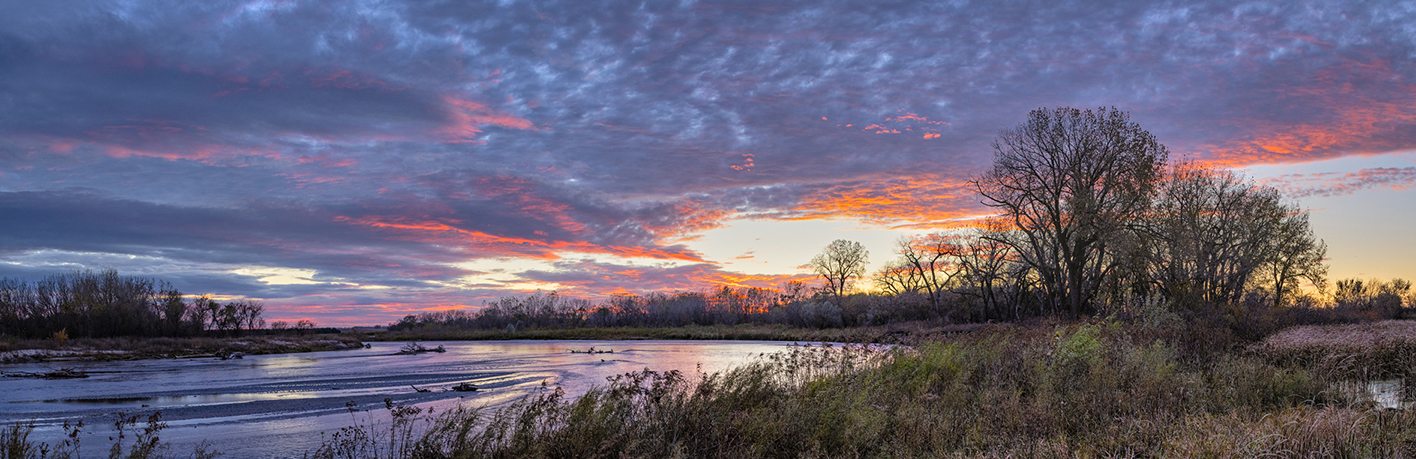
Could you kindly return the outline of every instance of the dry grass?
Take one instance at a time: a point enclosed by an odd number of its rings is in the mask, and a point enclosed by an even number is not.
[[[1299,365],[1272,363],[1244,353],[1226,353],[1201,361],[1180,358],[1177,349],[1164,341],[1139,339],[1134,328],[1107,323],[991,328],[956,339],[877,353],[856,347],[801,349],[718,374],[701,375],[697,384],[676,373],[641,372],[621,376],[573,401],[551,388],[499,412],[453,411],[431,419],[426,436],[406,439],[407,453],[393,457],[435,458],[522,457],[1203,457],[1406,457],[1416,455],[1416,411],[1369,410]],[[327,444],[323,457],[335,457]]]
[[[1373,408],[1343,389],[1328,359],[1312,357],[1323,352],[1343,352],[1348,360],[1388,358],[1413,335],[1406,323],[1292,329],[1246,351],[1221,351],[1203,359],[1185,358],[1176,346],[1140,327],[1099,323],[996,326],[937,342],[883,350],[858,346],[799,348],[720,373],[697,376],[646,371],[617,376],[578,399],[568,399],[560,389],[548,388],[496,412],[460,409],[434,414],[388,403],[392,422],[359,422],[338,432],[309,456],[320,458],[480,458],[699,457],[706,458],[1013,457],[1201,457],[1205,458],[1416,457],[1416,409],[1392,410]]]
[[[1389,320],[1378,322],[1338,325],[1300,326],[1282,330],[1250,348],[1252,352],[1276,364],[1293,365],[1308,368],[1324,378],[1366,381],[1379,379],[1410,378],[1416,375],[1416,321]]]

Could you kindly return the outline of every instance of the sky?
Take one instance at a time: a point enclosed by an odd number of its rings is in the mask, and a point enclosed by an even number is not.
[[[169,281],[184,293],[262,300],[269,320],[309,318],[326,325],[381,324],[421,311],[466,307],[539,290],[586,296],[814,282],[804,264],[835,238],[863,242],[876,268],[892,258],[892,241],[988,213],[966,184],[991,164],[993,139],[1038,107],[1117,107],[1168,146],[1172,157],[1236,168],[1311,210],[1314,232],[1328,243],[1332,278],[1416,276],[1416,27],[1415,2],[755,1],[145,1],[0,1],[0,273],[27,280],[77,269],[107,269]]]

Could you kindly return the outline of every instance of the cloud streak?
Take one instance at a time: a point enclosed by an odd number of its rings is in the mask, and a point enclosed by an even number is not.
[[[1407,190],[1416,186],[1416,166],[1403,168],[1370,168],[1348,173],[1287,174],[1265,180],[1265,183],[1283,190],[1285,195],[1295,198],[1316,197],[1328,197],[1350,195],[1363,190]]]

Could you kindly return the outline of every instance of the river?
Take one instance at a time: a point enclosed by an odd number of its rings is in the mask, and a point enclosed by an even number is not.
[[[228,458],[294,458],[317,447],[329,434],[360,419],[384,414],[384,399],[443,411],[457,405],[495,409],[539,389],[543,384],[562,387],[570,397],[578,396],[614,375],[646,369],[658,371],[678,370],[693,378],[699,368],[706,372],[720,371],[787,348],[791,343],[756,341],[608,341],[562,340],[558,341],[479,341],[422,343],[429,347],[444,346],[447,352],[397,355],[402,343],[373,343],[371,349],[255,356],[231,360],[202,359],[107,362],[56,362],[0,366],[5,373],[50,371],[64,366],[89,372],[89,378],[57,380],[0,377],[0,419],[7,425],[16,421],[37,421],[33,439],[53,443],[62,439],[62,422],[83,419],[86,426],[81,438],[84,456],[99,456],[110,447],[115,412],[146,415],[159,410],[169,427],[160,434],[163,441],[173,443],[172,453],[184,458],[198,441],[208,440]],[[465,381],[481,388],[476,392],[453,392],[446,389]],[[592,349],[613,353],[570,353]]]

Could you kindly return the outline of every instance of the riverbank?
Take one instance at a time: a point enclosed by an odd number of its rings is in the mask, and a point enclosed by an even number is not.
[[[319,457],[588,457],[610,452],[626,457],[1021,457],[1411,457],[1416,451],[1416,389],[1410,347],[1416,340],[1416,323],[1399,321],[1289,328],[1252,344],[1218,339],[1222,330],[1174,321],[1154,321],[1151,326],[1092,319],[1088,321],[986,325],[975,331],[944,333],[908,346],[795,346],[722,366],[694,369],[686,360],[676,370],[642,371],[647,355],[672,356],[670,352],[615,348],[615,354],[566,356],[573,343],[451,343],[447,354],[396,355],[390,342],[354,366],[342,357],[331,368],[348,369],[340,378],[301,379],[311,393],[330,395],[334,411],[348,405],[353,422],[312,452],[293,445],[287,451]],[[428,399],[443,392],[422,393],[415,390],[467,381],[483,389],[476,396],[501,396],[512,391],[504,375],[482,374],[482,366],[467,364],[496,358],[538,373],[512,382],[531,395],[507,405],[426,412]],[[608,382],[587,391],[583,385],[541,386],[550,361],[563,367],[551,372]],[[425,367],[443,358],[466,374],[436,370],[409,375],[409,361]],[[209,444],[213,450],[240,451],[242,443],[219,438]],[[163,415],[185,420],[184,407],[169,407]],[[369,387],[370,374],[382,374],[385,382]],[[1372,378],[1389,380],[1379,395]],[[214,365],[226,378],[233,367]],[[564,357],[545,360],[547,352]]]
[[[14,340],[3,343],[7,349],[0,352],[0,364],[80,360],[105,361],[174,358],[212,358],[229,357],[236,353],[251,355],[328,351],[361,348],[364,344],[357,336],[337,334],[289,335],[232,337],[194,337],[178,338],[164,337],[154,338],[136,337],[68,339],[61,343],[51,340]]]
[[[1328,361],[1372,361],[1370,368],[1392,369],[1377,376],[1408,382],[1397,396],[1408,400],[1416,394],[1410,383],[1416,370],[1402,351],[1416,328],[1409,322],[1297,327],[1246,347],[1210,338],[1208,347],[1175,345],[1193,334],[1212,338],[1221,332],[1185,323],[1154,327],[1103,321],[992,327],[886,351],[861,346],[797,348],[723,372],[695,377],[678,373],[644,371],[620,376],[578,398],[550,388],[500,411],[452,410],[428,418],[432,425],[419,436],[408,430],[350,427],[362,433],[324,444],[312,457],[336,457],[336,451],[378,449],[368,438],[387,439],[391,457],[594,457],[610,453],[626,457],[1407,457],[1416,454],[1416,410],[1407,403],[1379,403],[1362,373]],[[418,415],[394,404],[388,407],[394,426],[411,424]]]
[[[364,335],[364,339],[372,341],[546,340],[731,340],[764,341],[830,342],[901,344],[941,339],[945,336],[981,329],[982,324],[965,324],[943,325],[933,322],[918,321],[878,326],[816,329],[770,324],[753,324],[669,327],[625,327],[503,330],[421,329],[412,331],[380,332]]]

